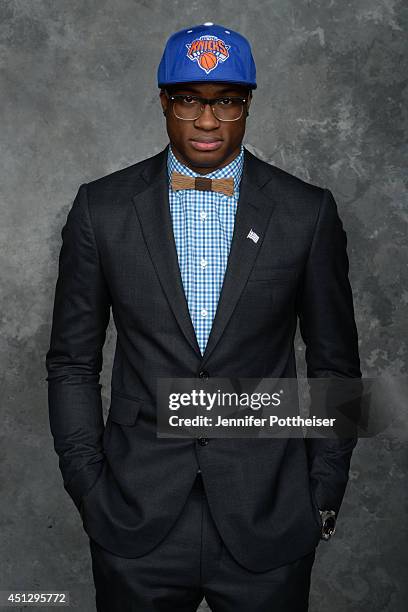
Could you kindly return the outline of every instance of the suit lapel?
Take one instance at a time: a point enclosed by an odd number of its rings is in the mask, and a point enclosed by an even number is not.
[[[168,145],[159,155],[155,156],[154,161],[145,168],[141,175],[140,191],[134,195],[133,201],[140,223],[147,247],[161,284],[170,306],[183,333],[195,352],[201,357],[201,353],[191,319],[185,294],[180,271],[169,204],[167,168],[167,159]]]
[[[261,162],[244,147],[244,163],[232,242],[223,284],[210,335],[203,356],[200,350],[190,315],[182,281],[174,236],[168,195],[167,160],[168,144],[165,149],[153,158],[150,164],[146,164],[141,176],[133,201],[147,246],[165,295],[183,333],[204,366],[219,340],[231,316],[257,257],[271,214],[277,202],[265,188],[271,177],[268,167]],[[246,237],[251,229],[260,237],[257,243]]]
[[[264,165],[244,147],[244,162],[240,188],[240,192],[234,226],[232,241],[223,283],[212,327],[203,356],[201,367],[205,365],[218,342],[232,314],[247,281],[262,244],[268,222],[276,203],[270,195],[265,193],[264,188],[272,176],[265,171]],[[256,243],[247,237],[251,229],[260,237]],[[248,313],[249,318],[252,313]]]

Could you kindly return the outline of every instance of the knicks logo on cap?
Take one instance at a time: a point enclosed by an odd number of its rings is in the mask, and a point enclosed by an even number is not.
[[[204,35],[194,39],[191,43],[185,44],[188,50],[187,57],[194,62],[195,60],[199,66],[207,75],[218,66],[219,62],[224,62],[229,56],[229,51],[230,45],[226,45],[224,41],[216,36],[210,35]]]

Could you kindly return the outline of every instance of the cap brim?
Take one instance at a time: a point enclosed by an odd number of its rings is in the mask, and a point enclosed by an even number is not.
[[[196,83],[200,84],[213,83],[222,83],[233,84],[252,89],[256,89],[257,85],[253,83],[245,83],[234,80],[223,79],[217,80],[195,80],[187,79],[184,81],[180,80],[176,82],[164,83],[159,83],[157,87],[162,88],[173,86],[182,85],[189,83]]]

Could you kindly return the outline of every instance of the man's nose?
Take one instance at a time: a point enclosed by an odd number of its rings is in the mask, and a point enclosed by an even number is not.
[[[219,120],[215,116],[210,104],[206,104],[199,118],[195,120],[195,125],[202,128],[206,129],[210,129],[219,126]]]

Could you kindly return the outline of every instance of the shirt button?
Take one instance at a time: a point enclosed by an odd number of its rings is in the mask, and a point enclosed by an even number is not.
[[[202,258],[200,262],[201,267],[204,268],[207,266],[207,260],[204,258]]]
[[[201,211],[200,213],[200,217],[203,221],[204,220],[207,218],[207,213],[205,211]]]
[[[208,445],[209,441],[209,439],[204,437],[199,437],[198,439],[198,443],[202,446]]]
[[[202,308],[201,311],[201,315],[202,317],[206,317],[208,313],[207,309],[206,308]]]

